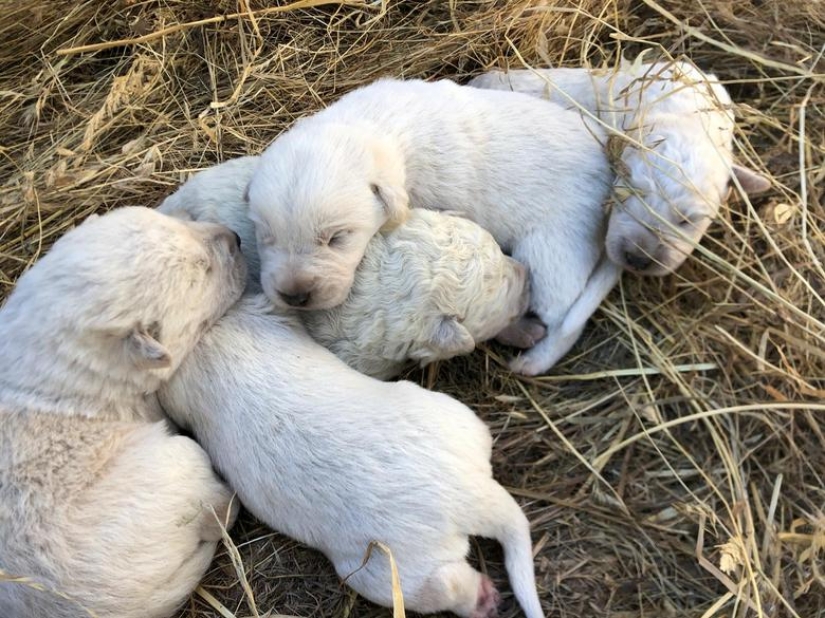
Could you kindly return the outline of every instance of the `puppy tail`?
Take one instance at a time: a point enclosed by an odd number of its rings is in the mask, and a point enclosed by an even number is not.
[[[505,564],[514,594],[527,618],[545,618],[539,599],[536,586],[529,522],[520,507],[509,493],[498,482],[493,481],[493,491],[479,502],[480,530],[473,533],[495,539],[503,546],[505,557]]]

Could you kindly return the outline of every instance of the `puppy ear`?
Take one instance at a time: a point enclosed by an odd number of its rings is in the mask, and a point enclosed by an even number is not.
[[[187,210],[185,201],[182,203],[177,193],[173,193],[172,195],[166,197],[156,208],[157,211],[164,215],[183,221],[193,221],[194,219],[191,213]]]
[[[766,191],[770,188],[771,184],[769,180],[760,174],[748,168],[733,163],[732,168],[733,175],[737,180],[747,195],[755,195]]]
[[[380,231],[388,231],[394,229],[406,221],[409,210],[409,198],[405,188],[405,178],[404,161],[397,148],[381,139],[374,139],[370,144],[375,164],[376,176],[370,187],[381,204],[386,217],[385,221]]]
[[[385,222],[379,230],[385,232],[393,230],[406,221],[409,212],[408,199],[406,192],[403,188],[399,189],[390,185],[380,185],[374,182],[370,188],[381,204],[386,217]]]
[[[148,329],[140,325],[136,325],[126,337],[125,342],[128,353],[137,367],[141,369],[159,369],[171,366],[171,357],[168,351],[149,331],[158,329]]]
[[[437,350],[437,358],[447,358],[472,352],[475,348],[475,341],[469,332],[458,320],[455,316],[444,316],[437,324],[435,329],[430,335],[429,340],[429,344],[432,349]]]

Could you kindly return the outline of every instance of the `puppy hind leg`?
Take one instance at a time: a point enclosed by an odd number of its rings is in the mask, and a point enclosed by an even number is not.
[[[622,270],[603,255],[595,269],[588,279],[585,287],[568,309],[558,326],[549,331],[546,337],[526,353],[514,359],[510,364],[511,370],[524,375],[536,375],[545,371],[557,363],[573,346],[581,335],[588,320],[618,281]]]
[[[571,307],[582,292],[598,257],[582,253],[582,247],[577,245],[571,239],[558,239],[556,231],[546,231],[539,229],[519,241],[514,248],[513,257],[529,267],[530,275],[530,286],[531,294],[530,309],[542,320],[547,334],[525,353],[512,360],[509,367],[514,371],[524,375],[536,375],[545,371],[564,355],[575,340],[572,333],[560,340],[559,331]]]
[[[448,610],[464,618],[496,618],[500,596],[489,577],[475,570],[465,560],[460,561],[443,564],[434,570],[416,592],[405,599],[405,603],[410,610],[422,613],[431,613]]]
[[[212,507],[231,523],[234,508],[229,506],[230,492],[215,475],[207,455],[195,442],[182,436],[169,435],[163,422],[151,425],[136,424],[113,459],[109,461],[105,472],[93,486],[75,501],[71,524],[85,533],[73,536],[72,578],[84,583],[83,589],[96,591],[90,607],[100,616],[117,616],[121,618],[161,618],[171,615],[195,588],[210,564],[220,537],[220,529],[212,513]]]

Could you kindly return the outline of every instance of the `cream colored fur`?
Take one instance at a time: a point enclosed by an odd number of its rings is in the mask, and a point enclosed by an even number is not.
[[[466,563],[470,534],[491,537],[501,541],[512,586],[527,618],[540,618],[543,614],[536,592],[528,521],[512,497],[493,479],[490,461],[492,440],[488,429],[469,408],[445,395],[431,392],[408,382],[380,382],[351,369],[306,334],[296,318],[272,313],[269,301],[260,295],[242,300],[206,334],[159,396],[164,408],[177,423],[193,432],[250,512],[275,529],[323,552],[350,586],[370,600],[386,606],[392,604],[391,576],[387,559],[377,551],[364,568],[360,567],[371,540],[389,545],[397,564],[407,610],[425,613],[448,610],[467,618],[493,618],[498,597],[490,581]]]
[[[21,579],[20,583],[0,582],[0,616],[19,618],[70,618],[94,615],[100,618],[160,618],[171,615],[193,590],[209,564],[221,534],[214,512],[230,526],[238,507],[230,505],[231,491],[215,476],[205,452],[192,440],[171,434],[153,393],[168,379],[202,334],[241,293],[246,274],[233,234],[221,226],[181,222],[144,208],[124,208],[90,219],[66,235],[21,278],[0,312],[0,570]]]

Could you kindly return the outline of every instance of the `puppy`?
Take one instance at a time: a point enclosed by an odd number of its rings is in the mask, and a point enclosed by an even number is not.
[[[367,248],[346,301],[332,309],[298,313],[311,336],[355,369],[379,379],[386,379],[398,374],[410,358],[422,365],[472,352],[476,344],[492,338],[525,314],[529,304],[527,269],[519,262],[504,255],[490,234],[469,220],[436,212],[417,209],[410,213],[406,222],[395,230],[374,236]]]
[[[254,155],[236,158],[198,172],[158,206],[157,211],[181,219],[216,223],[226,226],[238,234],[242,252],[246,261],[248,274],[247,291],[251,293],[260,292],[260,260],[256,243],[255,228],[248,215],[248,203],[245,193],[259,158]]]
[[[502,248],[530,269],[532,308],[547,328],[547,336],[510,365],[517,371],[532,375],[546,370],[571,347],[588,317],[565,320],[595,273],[600,288],[591,295],[602,299],[618,278],[619,269],[601,257],[605,231],[603,205],[612,177],[598,127],[587,128],[578,114],[525,95],[463,87],[450,82],[381,80],[346,95],[320,113],[300,121],[267,148],[253,174],[248,191],[261,261],[261,281],[264,292],[278,305],[308,310],[331,309],[346,300],[369,242],[376,232],[397,225],[406,218],[409,206],[460,212],[489,231]]]
[[[0,584],[0,615],[18,618],[72,618],[92,615],[102,618],[159,618],[171,615],[196,586],[210,562],[222,533],[216,516],[230,527],[236,514],[229,489],[216,477],[206,454],[192,439],[171,435],[154,394],[192,348],[200,335],[240,296],[246,275],[233,232],[216,224],[184,223],[143,208],[125,208],[88,220],[62,238],[20,280],[0,312],[0,570],[21,580]]]
[[[323,552],[350,586],[372,601],[389,607],[392,603],[389,562],[375,553],[364,568],[360,568],[370,541],[380,541],[389,546],[396,560],[407,609],[423,613],[449,610],[465,618],[495,617],[498,596],[490,580],[472,568],[466,561],[469,534],[497,538],[505,549],[505,562],[516,597],[529,618],[543,616],[536,592],[528,521],[512,497],[491,477],[491,433],[470,409],[447,396],[427,391],[409,382],[380,382],[353,370],[309,337],[294,317],[272,314],[268,300],[259,295],[243,299],[203,337],[198,345],[159,395],[164,408],[179,425],[192,431],[249,510],[273,528]]]
[[[681,265],[702,237],[725,199],[730,178],[734,177],[747,194],[755,194],[769,189],[768,179],[731,161],[734,118],[730,96],[713,74],[705,74],[688,62],[664,61],[642,64],[641,57],[632,63],[624,61],[614,70],[569,69],[519,70],[506,73],[495,71],[474,78],[468,85],[480,88],[515,91],[541,97],[570,108],[578,108],[597,117],[617,132],[616,148],[611,148],[617,178],[615,190],[616,204],[610,215],[606,239],[607,253],[611,260],[626,269],[643,275],[665,275]]]
[[[503,254],[491,235],[470,220],[418,209],[410,214],[406,224],[371,238],[346,301],[332,309],[302,312],[298,314],[312,336],[352,367],[381,380],[396,376],[410,359],[423,364],[471,352],[477,344],[495,336],[526,312],[529,301],[529,287],[525,266]],[[258,157],[243,157],[199,172],[159,206],[159,210],[172,216],[223,223],[238,233],[249,267],[249,290],[260,290],[259,262],[253,222],[247,217],[248,207],[242,194],[257,165]],[[541,329],[533,338],[543,336]]]

